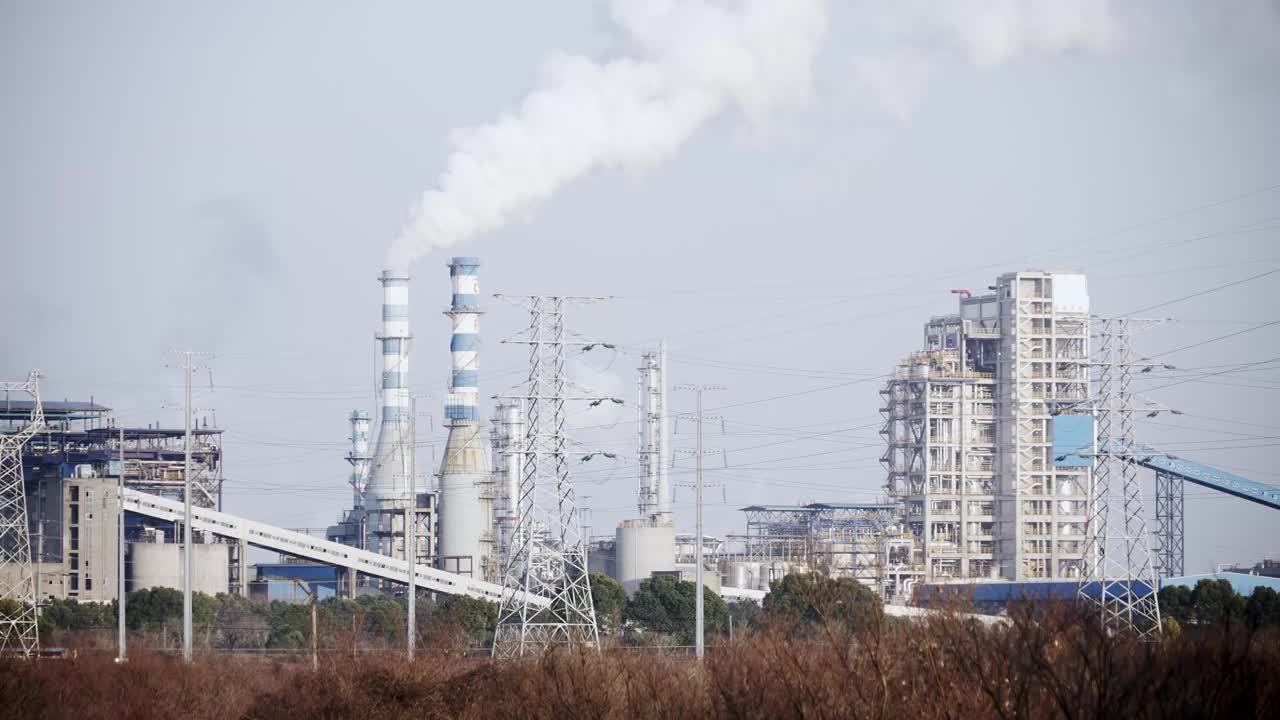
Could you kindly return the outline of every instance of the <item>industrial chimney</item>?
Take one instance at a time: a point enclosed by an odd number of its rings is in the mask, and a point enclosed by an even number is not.
[[[366,508],[369,513],[367,547],[380,553],[394,557],[404,557],[404,511],[409,502],[408,491],[409,455],[413,450],[414,444],[409,385],[409,348],[408,295],[409,277],[406,271],[384,270],[379,279],[383,289],[382,329],[378,336],[382,357],[380,426],[365,493]]]
[[[449,432],[439,476],[440,501],[439,508],[438,564],[441,569],[487,580],[496,576],[497,570],[493,549],[492,478],[490,473],[489,454],[480,427],[478,406],[479,294],[478,279],[479,259],[472,257],[454,257],[449,264],[452,287],[452,305],[445,313],[452,321],[451,353],[452,371],[445,415]]]

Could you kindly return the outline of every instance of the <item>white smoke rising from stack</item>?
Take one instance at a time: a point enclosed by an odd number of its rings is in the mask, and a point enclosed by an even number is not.
[[[600,62],[580,55],[556,55],[545,61],[538,86],[528,94],[518,109],[488,124],[455,130],[450,137],[453,150],[435,188],[426,192],[391,251],[390,266],[404,267],[421,255],[496,229],[539,206],[571,181],[602,168],[644,169],[675,152],[697,129],[730,106],[738,107],[757,124],[778,106],[803,100],[810,90],[812,65],[826,31],[826,0],[746,0],[728,4],[711,0],[612,0],[611,13],[635,54]]]

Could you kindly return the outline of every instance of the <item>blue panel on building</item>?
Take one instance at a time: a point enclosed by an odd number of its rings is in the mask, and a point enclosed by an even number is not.
[[[1051,427],[1054,463],[1060,467],[1088,467],[1093,464],[1094,432],[1094,422],[1092,416],[1082,415],[1062,415],[1051,418]]]

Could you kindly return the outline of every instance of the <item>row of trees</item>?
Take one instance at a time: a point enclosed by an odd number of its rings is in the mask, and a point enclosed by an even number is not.
[[[282,602],[259,603],[234,594],[193,594],[193,624],[197,640],[216,648],[302,648],[311,644],[311,607]],[[406,625],[406,604],[404,598],[387,595],[369,594],[353,600],[332,598],[319,602],[316,606],[318,642],[325,646],[398,644],[403,641]],[[497,605],[480,600],[457,596],[445,596],[434,602],[424,596],[416,606],[418,630],[427,639],[457,642],[484,642],[497,620]],[[182,593],[174,589],[156,588],[128,593],[126,621],[133,632],[177,634],[182,620]],[[49,638],[56,632],[114,629],[117,622],[117,604],[80,603],[73,600],[53,600],[44,608],[40,619],[42,635]]]
[[[716,593],[704,586],[704,623],[708,636],[725,636],[732,626],[741,629],[759,627],[770,622],[782,621],[793,624],[800,630],[828,622],[838,623],[851,629],[879,619],[883,611],[880,599],[867,587],[850,578],[834,579],[815,574],[796,574],[773,582],[761,606],[749,601],[727,603]],[[593,598],[602,633],[618,636],[627,644],[694,644],[696,628],[696,584],[667,576],[658,576],[641,582],[635,594],[629,600],[622,586],[607,575],[593,572],[591,579]]]
[[[1163,618],[1173,620],[1179,625],[1215,624],[1223,622],[1244,621],[1254,627],[1280,626],[1280,594],[1268,587],[1258,586],[1247,598],[1236,592],[1230,582],[1223,580],[1201,579],[1192,589],[1185,586],[1169,586],[1161,589],[1158,596],[1160,609]]]
[[[854,579],[832,579],[818,574],[795,574],[774,582],[761,605],[750,602],[727,603],[716,593],[704,587],[705,627],[709,638],[726,636],[732,629],[758,628],[782,619],[801,633],[807,628],[833,622],[853,630],[879,620],[884,612],[878,596]],[[695,643],[695,584],[665,575],[643,581],[630,599],[621,585],[607,575],[592,573],[591,582],[594,603],[602,634],[632,645],[689,645]],[[193,620],[198,640],[210,646],[226,648],[304,648],[311,644],[311,611],[308,606],[282,602],[260,603],[238,596],[194,594]],[[1162,615],[1176,627],[1214,624],[1226,621],[1243,621],[1254,627],[1280,626],[1280,594],[1261,586],[1247,598],[1237,594],[1226,580],[1202,580],[1193,588],[1170,586],[1159,591]],[[404,598],[372,594],[354,600],[333,598],[317,603],[318,642],[325,647],[396,645],[403,642],[406,624]],[[440,596],[436,601],[423,597],[417,605],[417,625],[423,641],[438,645],[474,645],[490,643],[499,615],[494,603],[460,596]],[[174,589],[158,588],[128,594],[128,627],[135,632],[179,631],[182,613],[182,594]],[[41,615],[42,633],[114,628],[116,621],[116,605],[53,600]]]
[[[705,625],[708,638],[723,637],[733,628],[746,629],[783,617],[802,626],[833,620],[852,627],[882,613],[879,599],[867,588],[850,579],[833,580],[819,575],[792,575],[774,583],[762,606],[751,602],[728,603],[708,588],[704,588]],[[632,645],[692,645],[695,641],[696,585],[666,575],[645,580],[630,599],[620,584],[604,574],[591,574],[593,598],[602,634]],[[193,598],[193,623],[198,643],[220,648],[305,648],[311,644],[311,607],[283,602],[260,603],[235,595],[196,593]],[[325,647],[396,645],[403,642],[407,611],[403,597],[369,594],[353,600],[332,598],[317,603],[317,642]],[[435,602],[423,596],[417,605],[417,626],[424,642],[439,645],[476,645],[491,642],[499,611],[494,603],[460,596],[440,596]],[[127,597],[127,622],[131,632],[165,634],[161,641],[174,642],[182,621],[182,594],[174,589],[158,588],[131,592]],[[80,603],[69,600],[50,602],[41,615],[42,632],[47,637],[58,631],[110,630],[116,626],[117,604]]]

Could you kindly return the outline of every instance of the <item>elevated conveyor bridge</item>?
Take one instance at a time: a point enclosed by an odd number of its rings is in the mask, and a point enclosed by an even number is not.
[[[403,584],[409,581],[409,564],[405,561],[314,537],[308,535],[205,508],[193,507],[192,529],[209,533],[241,543],[241,547],[251,546],[337,567],[346,570],[353,586],[357,574]],[[474,597],[494,602],[500,602],[503,586],[418,564],[414,571],[414,584],[419,588],[434,592]],[[181,522],[184,516],[184,503],[127,488],[124,493],[125,511],[169,522]],[[532,602],[536,605],[550,604],[545,598],[538,597]]]
[[[1280,488],[1250,480],[1234,474],[1168,454],[1149,447],[1139,446],[1131,458],[1136,465],[1154,470],[1156,477],[1157,558],[1161,577],[1178,577],[1185,574],[1184,553],[1184,484],[1188,482],[1274,509],[1280,509]]]

